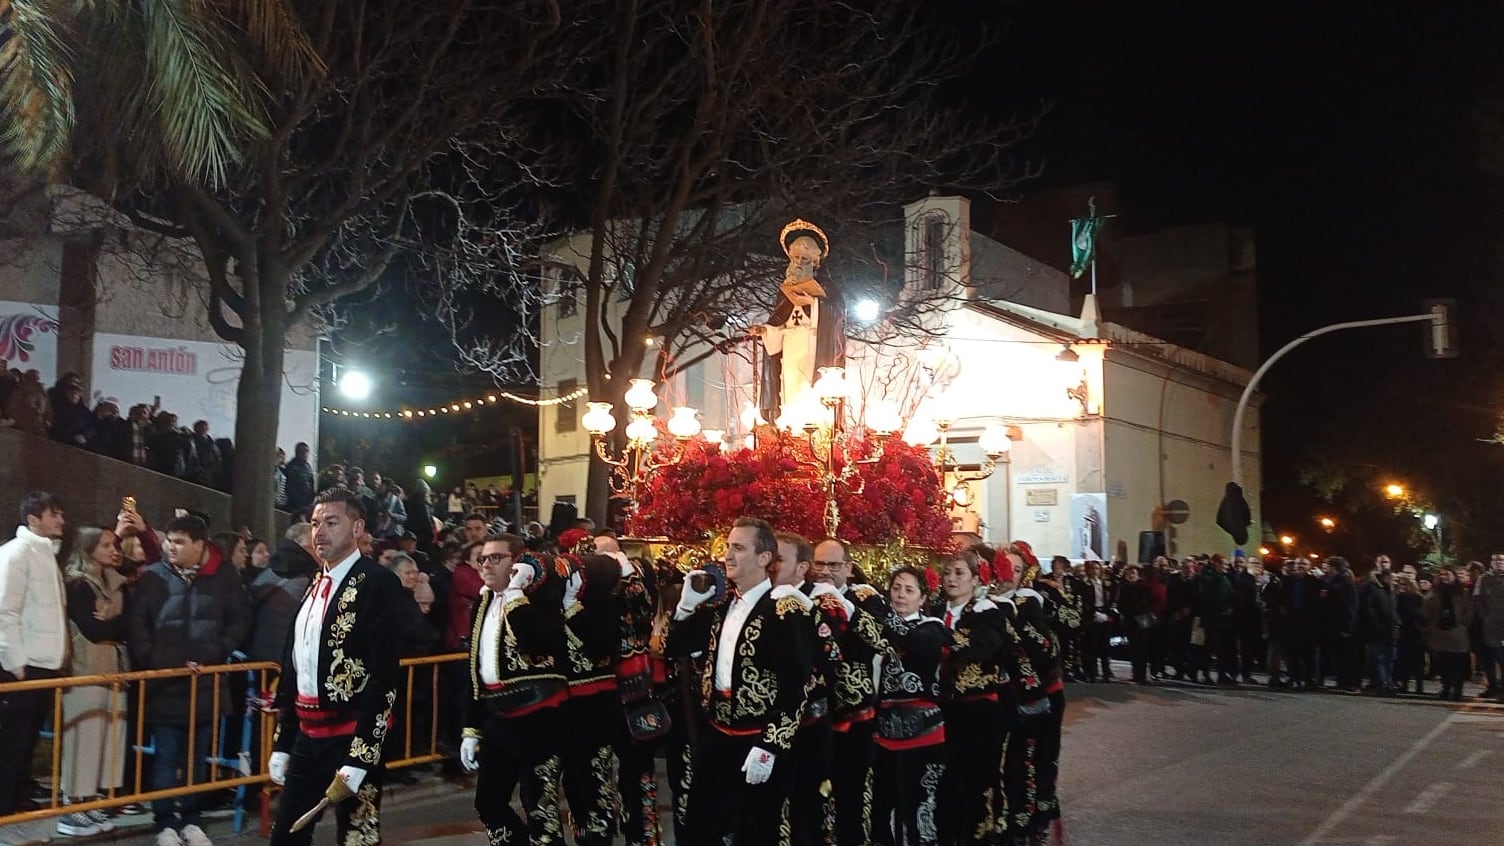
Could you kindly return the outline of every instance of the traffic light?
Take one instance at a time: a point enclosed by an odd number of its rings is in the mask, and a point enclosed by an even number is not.
[[[1458,351],[1455,336],[1455,313],[1456,303],[1453,298],[1424,300],[1424,311],[1432,315],[1432,320],[1425,325],[1425,356],[1431,359],[1448,359],[1457,357]]]

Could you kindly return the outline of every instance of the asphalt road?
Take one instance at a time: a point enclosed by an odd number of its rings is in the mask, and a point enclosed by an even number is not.
[[[1191,845],[1248,846],[1450,846],[1456,842],[1504,843],[1504,804],[1497,801],[1498,774],[1504,763],[1504,707],[1419,700],[1173,686],[1146,688],[1123,683],[1071,687],[1061,777],[1065,846]],[[432,778],[417,785],[393,788],[383,803],[384,842],[433,846],[479,846],[485,842],[470,806],[471,796],[460,787]],[[216,820],[206,827],[216,843],[253,843],[255,835],[231,836],[227,821]],[[122,832],[99,840],[147,846],[151,838]],[[334,844],[332,819],[325,819],[314,842]]]

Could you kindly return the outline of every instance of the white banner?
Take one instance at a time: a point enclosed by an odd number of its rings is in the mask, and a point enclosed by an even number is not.
[[[33,369],[39,371],[43,385],[50,387],[57,378],[58,311],[57,306],[0,300],[0,358],[8,369],[16,369],[23,372]]]
[[[93,340],[93,403],[106,398],[117,402],[123,415],[136,403],[152,404],[159,396],[162,409],[177,414],[179,426],[190,426],[199,419],[208,421],[212,437],[233,439],[237,389],[244,353],[235,345],[100,333]],[[286,350],[277,443],[291,456],[296,442],[305,442],[315,449],[319,410],[317,356],[314,351]]]

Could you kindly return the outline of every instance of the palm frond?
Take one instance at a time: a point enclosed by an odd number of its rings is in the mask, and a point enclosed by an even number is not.
[[[0,119],[4,119],[4,128],[0,132],[0,147],[12,156],[16,165],[24,169],[55,171],[64,160],[75,121],[70,51],[63,34],[68,20],[44,0],[0,0]]]
[[[290,0],[238,0],[221,6],[224,17],[243,32],[256,53],[268,83],[276,81],[289,82],[300,80],[311,74],[323,74],[325,65],[310,41],[308,34]]]
[[[252,104],[245,82],[223,58],[233,47],[225,43],[225,33],[216,12],[206,0],[149,0],[140,4],[147,64],[151,77],[151,97],[163,153],[174,172],[218,186],[227,183],[232,168],[240,161],[244,141],[267,136],[264,120]]]

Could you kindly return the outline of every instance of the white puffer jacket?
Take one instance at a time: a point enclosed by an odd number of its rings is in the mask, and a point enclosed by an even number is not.
[[[66,616],[63,580],[56,559],[60,544],[20,526],[14,539],[0,546],[0,666],[12,673],[27,666],[55,669],[63,668],[67,655],[68,622]]]

